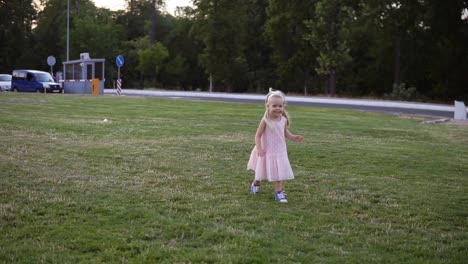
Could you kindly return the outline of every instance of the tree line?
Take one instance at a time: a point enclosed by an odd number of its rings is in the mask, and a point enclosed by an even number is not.
[[[193,0],[193,7],[179,7],[174,15],[165,12],[164,0],[126,0],[126,9],[115,11],[96,7],[91,0],[70,0],[70,60],[78,59],[80,53],[89,52],[92,58],[106,58],[106,87],[112,87],[112,81],[117,78],[116,56],[122,54],[126,61],[120,72],[124,87],[133,88],[157,87],[166,89],[203,90],[234,92],[265,92],[271,87],[295,94],[386,98],[401,100],[442,101],[468,100],[468,0],[297,0],[293,1],[273,0]],[[66,61],[67,0],[32,0],[10,1],[0,0],[0,73],[7,73],[19,68],[29,68],[50,71],[46,59],[50,54],[58,60],[53,71],[62,71],[62,62]]]

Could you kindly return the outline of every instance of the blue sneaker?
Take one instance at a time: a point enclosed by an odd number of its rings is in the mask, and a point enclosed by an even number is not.
[[[275,200],[280,202],[281,203],[286,203],[288,202],[283,191],[278,191],[280,192],[275,192]]]
[[[251,185],[250,192],[251,194],[255,194],[259,193],[260,187],[259,185],[255,185],[253,182]]]

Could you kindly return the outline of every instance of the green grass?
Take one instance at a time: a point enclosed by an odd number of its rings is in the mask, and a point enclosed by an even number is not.
[[[297,178],[286,183],[289,204],[281,204],[273,200],[273,185],[265,182],[259,195],[248,195],[248,189],[254,175],[246,170],[246,164],[254,143],[254,134],[263,112],[262,105],[183,101],[131,97],[16,94],[2,93],[0,101],[0,263],[101,263],[279,263],[466,263],[468,248],[468,127],[439,124],[424,124],[418,118],[404,119],[399,116],[343,110],[297,107],[287,107],[293,119],[291,132],[305,136],[304,144],[289,143],[289,157]]]

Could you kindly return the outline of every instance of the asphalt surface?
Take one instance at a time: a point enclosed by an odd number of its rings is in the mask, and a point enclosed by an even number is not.
[[[391,101],[355,99],[345,99],[318,97],[288,96],[286,97],[288,105],[306,106],[310,107],[329,108],[349,109],[373,112],[379,112],[395,114],[402,114],[426,116],[442,118],[454,118],[454,105],[448,105]],[[259,103],[263,104],[265,99],[265,95],[245,94],[221,93],[197,92],[178,91],[150,90],[122,89],[122,95],[127,96],[141,96],[167,98],[185,100],[210,101],[232,102],[245,103]],[[105,89],[103,93],[111,95],[116,95],[116,89]]]

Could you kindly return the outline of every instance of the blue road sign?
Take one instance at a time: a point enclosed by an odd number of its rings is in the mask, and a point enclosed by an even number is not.
[[[118,55],[116,59],[116,63],[119,68],[123,66],[124,62],[124,57],[122,55]]]

